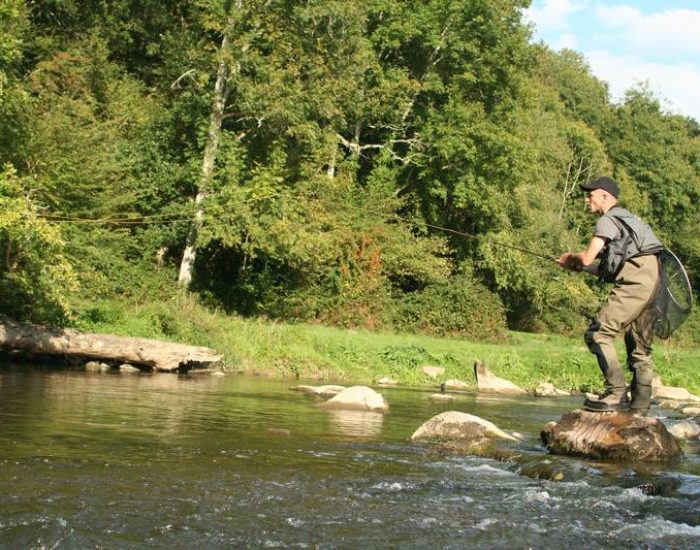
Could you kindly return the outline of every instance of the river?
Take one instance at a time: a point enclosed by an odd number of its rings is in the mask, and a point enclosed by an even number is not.
[[[329,412],[314,406],[318,399],[289,389],[296,381],[235,376],[113,375],[5,364],[0,369],[0,548],[416,548],[700,548],[700,443],[688,444],[682,461],[668,465],[603,464],[574,459],[556,459],[568,473],[561,482],[534,477],[518,462],[446,454],[409,442],[410,435],[426,420],[447,409],[476,414],[524,437],[517,450],[528,462],[549,460],[539,441],[540,427],[580,404],[578,399],[501,398],[467,394],[450,404],[436,404],[427,398],[430,392],[407,389],[379,389],[391,406],[387,414]],[[676,421],[669,413],[653,409],[666,422]]]

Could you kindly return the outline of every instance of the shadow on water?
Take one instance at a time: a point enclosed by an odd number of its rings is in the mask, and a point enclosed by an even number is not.
[[[426,391],[396,388],[379,390],[391,405],[388,414],[330,411],[317,407],[320,399],[291,391],[289,381],[254,378],[159,375],[101,375],[23,367],[0,368],[0,548],[260,547],[341,548],[372,547],[431,548],[554,547],[697,548],[700,541],[700,464],[697,444],[687,446],[685,458],[672,465],[608,464],[548,456],[538,440],[541,426],[580,404],[576,399],[531,399],[459,394],[451,404],[431,402]],[[524,437],[514,448],[522,459],[508,462],[446,454],[409,442],[410,435],[426,420],[447,409],[475,414]],[[539,477],[531,464],[561,472],[561,476]]]

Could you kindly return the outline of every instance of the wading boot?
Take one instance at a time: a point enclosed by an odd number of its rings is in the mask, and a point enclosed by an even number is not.
[[[584,402],[583,409],[588,411],[597,412],[627,411],[629,407],[626,385],[621,387],[610,387],[597,399],[591,399],[587,398]]]
[[[631,388],[631,400],[629,408],[630,412],[643,415],[647,413],[651,404],[652,386],[633,382]]]

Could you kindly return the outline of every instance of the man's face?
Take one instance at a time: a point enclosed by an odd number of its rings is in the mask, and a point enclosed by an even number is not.
[[[589,191],[585,193],[585,202],[588,209],[593,213],[605,213],[605,208],[611,199],[611,195],[605,191],[600,189],[594,189],[596,190]]]

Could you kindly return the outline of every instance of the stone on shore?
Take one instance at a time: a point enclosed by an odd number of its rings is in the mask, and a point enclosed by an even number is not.
[[[559,422],[551,422],[545,426],[541,432],[541,438],[544,444],[552,454],[578,456],[594,459],[663,461],[677,458],[682,454],[679,445],[663,424],[656,418],[624,412],[599,413],[580,410],[574,410],[563,415]]]
[[[457,411],[446,411],[430,419],[417,429],[411,436],[411,441],[426,441],[442,443],[446,449],[470,454],[494,456],[498,456],[501,451],[494,448],[494,442],[498,440],[519,441],[515,437],[505,432],[492,423],[477,416]]]
[[[652,394],[655,399],[663,399],[684,401],[693,402],[700,402],[700,397],[690,393],[686,388],[667,386],[663,384],[658,374],[655,374],[652,383]]]
[[[474,372],[476,379],[478,390],[482,392],[494,393],[508,395],[525,395],[528,393],[523,389],[509,381],[498,377],[491,373],[482,362],[476,361],[474,365]]]
[[[458,379],[449,379],[444,382],[444,387],[446,390],[461,391],[468,390],[471,386],[467,383]]]
[[[538,397],[553,397],[566,396],[570,395],[569,392],[557,388],[552,384],[548,382],[541,382],[534,391],[534,395]]]
[[[329,400],[320,405],[325,408],[332,409],[383,412],[387,411],[389,407],[383,396],[371,388],[364,386],[355,386],[346,388]]]
[[[439,376],[443,375],[445,371],[444,367],[438,366],[426,365],[421,368],[422,372],[431,378],[436,378]]]

